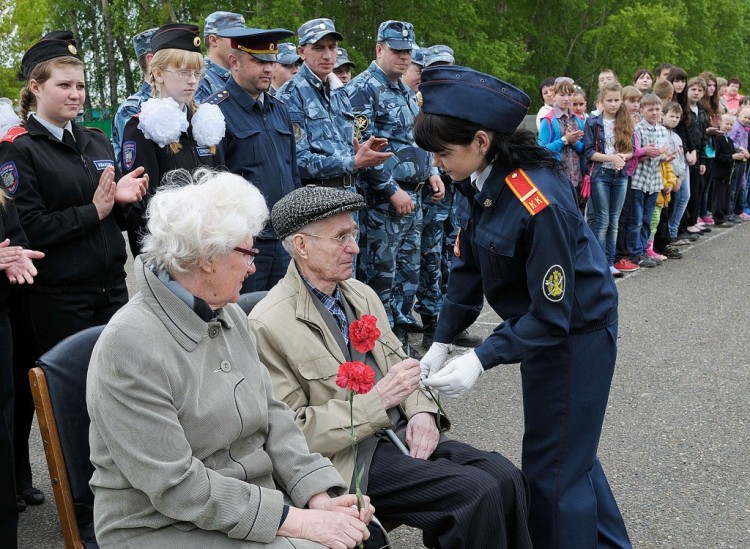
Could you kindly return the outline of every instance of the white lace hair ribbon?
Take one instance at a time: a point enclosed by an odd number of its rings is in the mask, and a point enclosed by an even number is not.
[[[163,149],[168,143],[179,142],[180,135],[189,128],[186,112],[182,110],[172,97],[166,98],[151,98],[142,104],[138,127],[144,134],[146,138],[153,141]]]
[[[226,127],[225,118],[221,110],[217,105],[205,103],[200,105],[191,120],[193,136],[199,146],[207,147],[216,146],[224,136]]]

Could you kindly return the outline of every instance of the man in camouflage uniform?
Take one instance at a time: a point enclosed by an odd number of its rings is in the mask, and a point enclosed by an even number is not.
[[[453,189],[450,185],[450,178],[443,176],[446,187],[445,197],[441,200],[433,201],[431,191],[427,186],[422,190],[422,205],[423,223],[421,237],[421,260],[415,310],[420,315],[423,325],[422,347],[428,348],[432,345],[444,293],[443,288],[446,281],[450,265],[450,257],[453,253],[452,243],[448,252],[450,256],[445,253],[444,246],[449,235],[453,232],[452,241],[455,242],[455,233],[452,218],[455,214]],[[423,64],[425,68],[443,65],[451,65],[455,63],[453,51],[450,47],[443,45],[435,45],[423,50]],[[465,347],[477,347],[483,340],[464,331],[452,343]]]
[[[120,104],[113,121],[111,142],[114,150],[115,158],[119,166],[122,167],[122,160],[121,156],[123,135],[125,126],[129,119],[141,111],[141,103],[149,99],[152,93],[151,86],[149,82],[150,75],[149,64],[152,56],[151,49],[151,37],[158,28],[151,28],[134,36],[132,40],[138,63],[144,77],[140,89]]]
[[[422,221],[421,192],[426,180],[437,201],[444,195],[444,186],[436,168],[431,168],[431,156],[413,142],[413,122],[419,110],[414,94],[400,79],[411,63],[411,51],[415,47],[413,26],[409,23],[397,21],[386,21],[380,25],[377,37],[376,58],[366,70],[353,79],[347,88],[355,116],[358,137],[363,139],[375,136],[388,139],[388,149],[395,154],[385,162],[383,170],[390,178],[390,184],[381,188],[362,185],[368,205],[365,223],[367,236],[366,245],[361,255],[366,283],[376,291],[383,302],[395,333],[402,342],[407,342],[409,326],[417,324],[412,312],[418,282],[420,261],[420,237]]]
[[[340,81],[332,73],[341,34],[336,31],[331,19],[320,18],[306,22],[298,29],[299,51],[303,63],[298,74],[282,86],[277,95],[287,107],[291,118],[296,144],[297,160],[302,184],[345,188],[355,193],[354,173],[358,170],[379,165],[392,155],[379,151],[385,144],[384,140],[373,139],[356,147],[354,141],[355,126],[350,101]],[[376,170],[367,170],[369,179],[373,181],[381,180],[382,185],[388,184],[389,180]]]
[[[229,63],[229,56],[230,50],[229,39],[220,37],[218,33],[226,30],[245,27],[245,20],[241,14],[224,11],[212,12],[206,19],[204,30],[204,40],[207,51],[204,63],[205,75],[199,84],[195,94],[195,101],[199,103],[223,88],[230,76]]]
[[[287,42],[278,44],[277,62],[274,69],[271,86],[268,91],[271,96],[275,96],[282,85],[298,73],[302,61],[297,51],[297,45]]]
[[[412,51],[412,58],[408,69],[402,77],[403,83],[416,94],[418,91],[418,87],[421,81],[421,73],[424,67],[424,55],[426,48],[415,47]]]
[[[349,60],[347,50],[343,48],[338,48],[336,59],[334,66],[334,73],[341,81],[345,85],[351,81],[352,75],[352,69],[357,67],[354,63]]]

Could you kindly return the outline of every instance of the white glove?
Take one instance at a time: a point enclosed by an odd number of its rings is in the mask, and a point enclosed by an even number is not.
[[[436,390],[442,395],[451,398],[456,398],[462,395],[472,387],[484,370],[480,361],[473,350],[469,352],[451,360],[441,370],[422,382],[424,386],[432,388]]]
[[[451,345],[449,344],[434,342],[424,356],[420,361],[421,379],[425,379],[441,370],[443,367],[450,351]]]

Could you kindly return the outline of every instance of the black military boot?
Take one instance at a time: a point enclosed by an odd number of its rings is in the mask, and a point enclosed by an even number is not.
[[[469,330],[465,330],[460,334],[453,340],[453,344],[457,346],[463,347],[474,348],[480,345],[484,340],[478,336],[472,335],[467,331]]]
[[[438,319],[438,315],[432,315],[422,314],[421,316],[423,327],[423,336],[421,345],[425,349],[429,349],[433,343]]]
[[[396,336],[402,344],[403,349],[410,358],[420,359],[422,357],[411,346],[409,341],[408,330],[407,325],[403,324],[395,324],[393,330],[393,331]]]

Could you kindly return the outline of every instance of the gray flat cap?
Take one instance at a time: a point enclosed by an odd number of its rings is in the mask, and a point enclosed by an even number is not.
[[[358,194],[337,188],[308,185],[295,190],[285,196],[274,205],[271,212],[271,221],[279,239],[284,239],[310,223],[328,218],[338,213],[355,211],[365,208],[366,204],[364,198]]]

